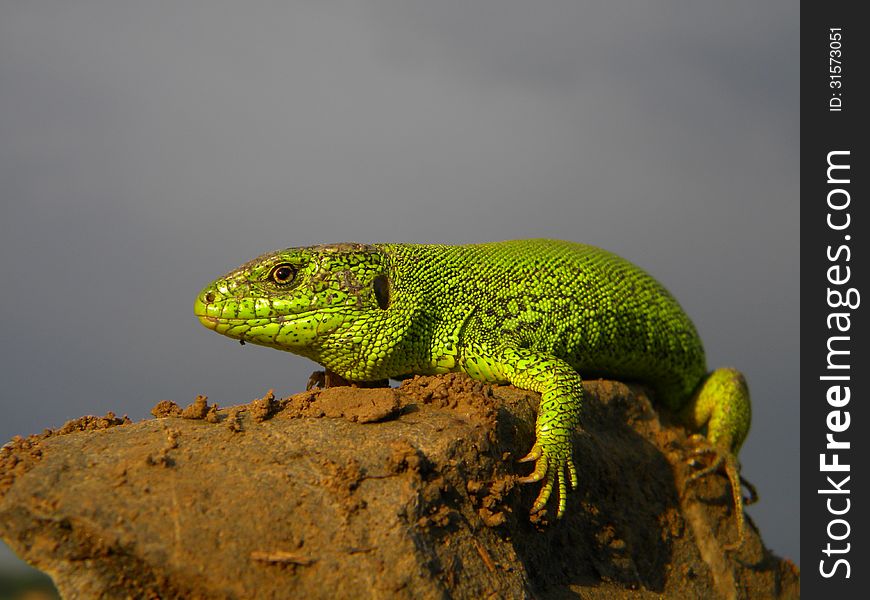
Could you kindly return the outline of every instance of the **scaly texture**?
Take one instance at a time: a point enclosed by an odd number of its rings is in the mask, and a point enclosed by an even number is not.
[[[749,395],[741,375],[732,369],[719,370],[707,377],[704,349],[693,325],[674,298],[653,278],[621,257],[591,246],[552,240],[522,240],[461,246],[405,244],[337,244],[288,249],[266,254],[236,269],[203,289],[196,300],[195,312],[205,326],[229,337],[306,356],[345,378],[358,381],[462,371],[481,381],[510,384],[542,393],[536,428],[536,442],[524,460],[536,462],[535,469],[523,482],[544,481],[532,511],[543,509],[554,488],[559,490],[557,516],[565,513],[567,484],[577,487],[577,473],[572,460],[572,435],[579,425],[582,411],[581,374],[647,382],[656,389],[659,401],[680,414],[694,430],[706,430],[731,479],[738,519],[742,522],[742,504],[735,456],[748,431],[750,420]]]

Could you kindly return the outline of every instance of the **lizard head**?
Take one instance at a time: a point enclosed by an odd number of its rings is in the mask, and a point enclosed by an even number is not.
[[[352,338],[352,325],[366,320],[374,313],[386,311],[390,303],[390,289],[385,256],[374,246],[351,243],[285,249],[265,254],[241,266],[216,280],[201,290],[195,301],[194,312],[204,326],[231,338],[310,356],[326,338],[343,331]]]

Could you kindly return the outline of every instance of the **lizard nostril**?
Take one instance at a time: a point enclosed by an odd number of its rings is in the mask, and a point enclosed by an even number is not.
[[[206,303],[210,303],[214,302],[215,298],[215,296],[214,292],[208,292],[205,296],[204,298],[206,302]]]

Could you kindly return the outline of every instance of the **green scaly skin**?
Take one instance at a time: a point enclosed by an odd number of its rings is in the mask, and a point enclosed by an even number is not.
[[[691,321],[665,288],[639,268],[612,253],[586,245],[552,240],[522,240],[459,246],[406,244],[338,244],[288,249],[265,254],[218,279],[200,292],[194,310],[204,326],[229,337],[291,352],[310,358],[348,380],[365,381],[461,371],[480,381],[512,385],[541,393],[535,444],[523,461],[535,461],[535,470],[521,482],[544,481],[532,512],[542,509],[555,488],[559,493],[557,517],[565,512],[568,482],[575,489],[578,477],[572,458],[572,436],[579,426],[583,403],[582,374],[646,382],[657,391],[657,400],[681,415],[694,430],[703,430],[723,461],[730,480],[742,539],[742,502],[736,455],[749,429],[751,412],[748,391],[739,371],[721,368],[708,376],[703,346]]]

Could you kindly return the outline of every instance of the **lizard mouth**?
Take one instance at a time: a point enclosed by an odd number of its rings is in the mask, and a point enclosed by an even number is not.
[[[201,315],[197,314],[197,317],[202,325],[210,329],[213,329],[222,323],[221,319],[205,315]]]
[[[198,314],[196,315],[202,325],[210,329],[223,325],[235,326],[242,325],[264,325],[269,324],[282,325],[306,318],[318,312],[319,311],[307,311],[309,312],[273,317],[233,318],[209,316],[204,314]]]
[[[268,317],[255,317],[241,318],[210,316],[206,314],[205,306],[203,305],[200,310],[195,310],[195,315],[199,320],[202,325],[210,329],[214,329],[219,326],[236,326],[245,325],[254,326],[291,324],[297,321],[307,320],[316,315],[333,314],[342,311],[339,309],[318,309],[297,313]],[[196,309],[200,309],[198,305]]]

